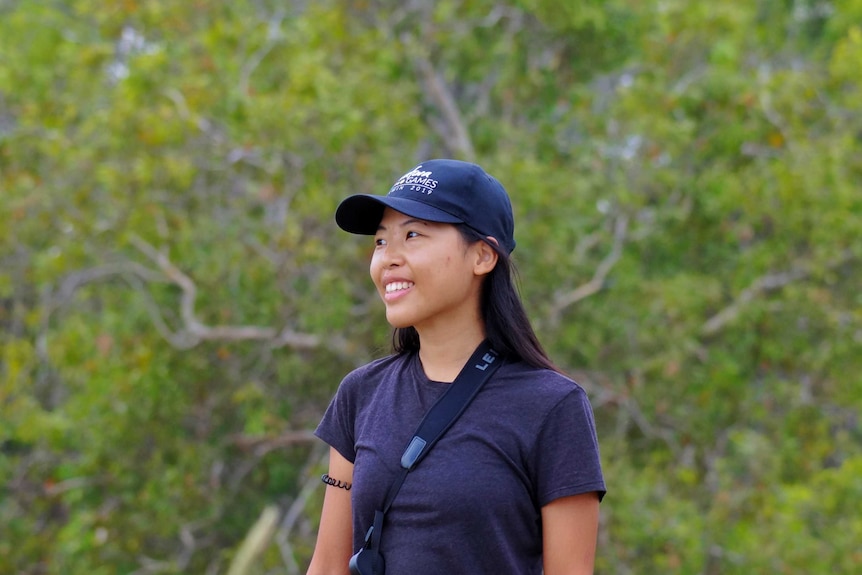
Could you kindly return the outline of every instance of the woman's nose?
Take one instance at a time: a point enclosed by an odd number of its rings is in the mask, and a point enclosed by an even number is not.
[[[391,243],[387,243],[386,245],[375,251],[374,258],[381,267],[389,268],[396,267],[402,263],[403,261],[402,253],[400,248]]]
[[[384,265],[387,267],[394,267],[400,265],[402,261],[402,253],[400,249],[393,244],[386,245],[384,252]]]

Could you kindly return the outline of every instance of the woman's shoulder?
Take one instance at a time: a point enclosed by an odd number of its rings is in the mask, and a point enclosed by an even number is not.
[[[500,376],[505,387],[516,393],[522,394],[526,397],[539,401],[555,403],[569,396],[586,397],[586,392],[578,383],[568,376],[562,373],[551,369],[536,367],[521,361],[514,361],[506,364],[500,370]]]
[[[390,373],[402,369],[404,365],[410,360],[410,354],[392,354],[368,362],[352,370],[343,378],[342,387],[348,387],[371,381],[380,380]]]
[[[523,361],[518,360],[506,362],[501,370],[506,377],[515,378],[525,382],[530,382],[539,385],[547,386],[552,389],[569,390],[582,388],[572,378],[561,372],[546,368],[533,366]]]

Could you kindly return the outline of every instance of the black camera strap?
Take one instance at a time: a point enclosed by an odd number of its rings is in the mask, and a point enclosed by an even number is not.
[[[383,564],[380,549],[384,518],[408,474],[427,454],[432,447],[464,411],[483,385],[501,364],[498,353],[491,348],[489,343],[486,339],[478,347],[449,387],[427,412],[404,452],[401,458],[401,470],[388,491],[382,509],[375,511],[373,524],[366,534],[364,551],[372,555],[366,558],[374,575],[383,572]]]

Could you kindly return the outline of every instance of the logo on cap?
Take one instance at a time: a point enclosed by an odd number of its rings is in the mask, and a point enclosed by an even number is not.
[[[410,191],[414,191],[426,195],[430,195],[437,186],[438,181],[431,178],[432,171],[421,171],[422,165],[420,165],[415,168],[401,177],[392,187],[387,194],[390,195],[407,187]]]

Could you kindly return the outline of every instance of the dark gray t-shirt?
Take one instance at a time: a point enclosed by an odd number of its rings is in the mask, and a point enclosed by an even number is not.
[[[386,516],[381,547],[388,575],[490,574],[539,574],[542,570],[541,507],[558,498],[588,492],[605,493],[592,411],[584,390],[565,376],[519,363],[505,363],[485,385],[467,409],[407,478]],[[428,380],[416,353],[381,358],[346,375],[315,433],[354,464],[352,496],[354,549],[361,548],[365,534],[399,470],[400,457],[425,413],[450,384]]]

